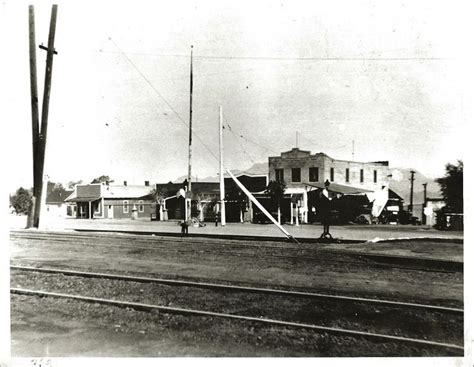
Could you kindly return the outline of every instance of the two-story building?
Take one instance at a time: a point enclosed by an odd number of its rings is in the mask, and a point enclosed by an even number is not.
[[[335,159],[324,153],[313,154],[309,151],[294,148],[276,157],[269,157],[269,180],[284,182],[287,186],[285,194],[297,198],[292,200],[291,211],[297,206],[296,210],[301,213],[303,222],[308,222],[308,213],[312,208],[308,208],[308,193],[322,189],[326,180],[330,182],[330,190],[333,195],[365,195],[373,204],[372,214],[377,217],[387,202],[390,170],[388,161],[361,162]]]

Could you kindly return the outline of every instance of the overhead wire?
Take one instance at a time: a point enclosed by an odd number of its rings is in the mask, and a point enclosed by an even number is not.
[[[239,136],[231,127],[225,115],[223,115],[225,121],[228,129],[230,133],[231,133],[238,138],[239,138]],[[252,164],[256,164],[256,163],[252,158],[251,156],[247,151],[242,145],[239,145],[240,149],[245,153]]]
[[[172,112],[178,117],[179,121],[183,123],[187,128],[189,125],[180,115],[173,107],[144,74],[135,64],[128,56],[117,44],[111,37],[108,38],[126,59],[129,63],[138,73],[145,81],[150,87],[165,103]],[[192,131],[193,136],[195,136],[211,155],[218,161],[220,160],[215,153],[209,148],[195,131]]]
[[[257,60],[280,61],[280,60],[287,61],[439,61],[450,60],[453,58],[439,57],[362,57],[358,56],[352,57],[286,57],[264,56],[234,56],[212,55],[193,55],[193,58],[199,59],[218,60]],[[161,57],[178,57],[186,58],[190,55],[180,54],[150,53],[139,52],[126,52],[130,55]],[[100,52],[113,54],[118,52],[101,50]]]

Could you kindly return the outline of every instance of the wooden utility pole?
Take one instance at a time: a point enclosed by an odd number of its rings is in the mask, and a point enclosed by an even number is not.
[[[352,161],[354,161],[355,147],[355,142],[356,141],[352,140]]]
[[[190,73],[190,95],[189,118],[189,131],[188,154],[188,188],[190,199],[191,197],[191,192],[192,188],[191,184],[192,178],[191,162],[192,154],[192,113],[193,85],[193,47],[191,44],[191,50]],[[190,220],[192,215],[191,214],[191,207],[192,209],[191,201],[189,201],[189,211],[188,208],[188,198],[185,198],[185,202],[186,210],[187,214],[185,220]]]
[[[33,192],[34,198],[33,223],[33,227],[39,227],[43,186],[44,163],[46,147],[49,106],[53,61],[53,57],[56,52],[54,48],[54,44],[57,14],[57,5],[52,6],[48,43],[47,48],[40,46],[41,49],[46,49],[47,53],[45,79],[41,120],[41,127],[38,126],[38,97],[36,75],[36,54],[35,49],[34,12],[33,4],[29,8],[30,40],[30,78],[31,88],[32,110],[33,151],[33,177],[34,185]]]
[[[36,202],[38,186],[38,178],[39,168],[37,162],[37,142],[39,131],[39,122],[38,99],[37,77],[36,54],[35,25],[34,6],[29,4],[29,51],[30,73],[31,108],[32,118],[32,137],[33,159],[33,204],[28,214],[27,227],[29,228],[33,227],[35,222]]]
[[[220,167],[219,171],[220,175],[220,201],[221,221],[221,225],[224,226],[226,225],[225,206],[225,198],[224,175],[223,152],[223,134],[222,111],[222,106],[219,106],[219,148],[220,154],[219,159]]]
[[[411,184],[410,191],[410,198],[409,211],[412,216],[413,214],[413,184],[415,179],[414,178],[415,171],[411,170],[413,171],[410,171],[411,175],[410,180]]]

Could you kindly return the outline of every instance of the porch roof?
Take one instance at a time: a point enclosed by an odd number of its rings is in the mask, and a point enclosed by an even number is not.
[[[373,190],[368,190],[366,189],[349,186],[339,184],[335,183],[330,183],[328,190],[330,192],[334,192],[339,194],[348,195],[357,195],[374,192]],[[324,183],[313,183],[311,184],[307,183],[305,185],[319,189],[324,189],[325,187]]]
[[[72,195],[65,199],[65,202],[90,202],[95,201],[101,199],[100,197],[78,197],[74,195]]]

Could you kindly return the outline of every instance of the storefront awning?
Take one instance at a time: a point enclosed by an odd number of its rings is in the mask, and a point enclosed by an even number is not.
[[[349,195],[361,195],[374,192],[375,191],[365,189],[333,183],[330,183],[328,190],[329,192],[333,192],[338,194]],[[305,184],[308,186],[319,189],[324,189],[325,187],[324,183],[313,183],[311,184]]]
[[[100,197],[69,197],[64,201],[69,202],[92,202],[101,199]]]

